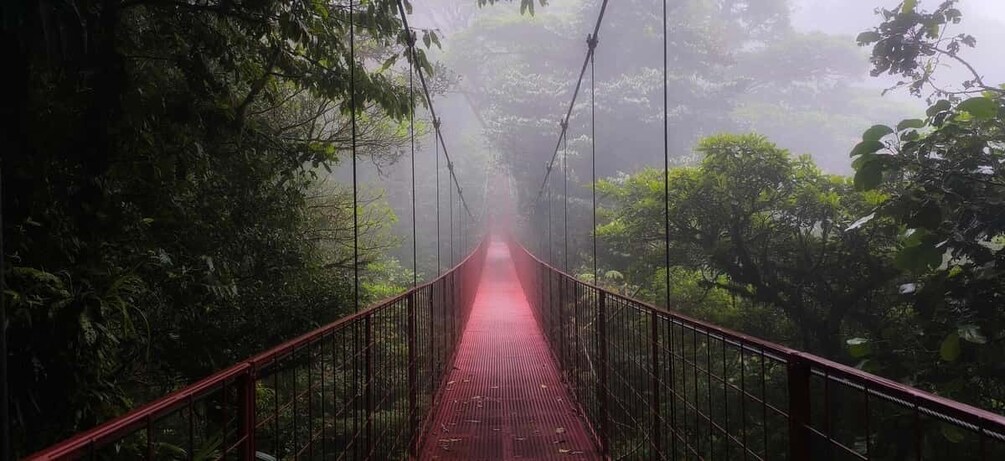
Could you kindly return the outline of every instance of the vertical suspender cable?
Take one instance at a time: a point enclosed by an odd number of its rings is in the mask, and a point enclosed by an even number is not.
[[[354,275],[353,296],[354,308],[357,312],[360,308],[359,289],[359,251],[358,239],[359,235],[358,216],[358,189],[357,166],[357,141],[356,92],[355,69],[356,65],[355,56],[355,41],[353,0],[349,1],[350,53],[350,99],[351,121],[351,156],[353,191],[353,269]]]
[[[570,270],[569,264],[568,243],[568,146],[567,133],[563,133],[563,140],[564,144],[563,161],[563,231],[564,235],[563,242],[563,269],[568,273]],[[567,129],[563,127],[563,132]]]
[[[436,141],[436,137],[439,129],[439,119],[433,118],[434,130],[434,138],[435,176],[435,184],[436,197],[435,201],[436,213],[436,253],[437,275],[441,274],[442,267],[441,263],[440,228],[441,221],[440,212],[440,192],[439,188],[440,182],[439,153],[439,145]]]
[[[554,258],[552,233],[552,194],[550,186],[546,193],[546,197],[548,209],[547,234],[548,249],[547,254],[549,264],[554,264]]]
[[[662,0],[662,6],[663,72],[662,76],[663,84],[663,137],[664,159],[664,249],[665,277],[665,307],[670,310],[670,292],[671,288],[670,263],[670,244],[669,235],[670,231],[669,214],[669,148],[668,141],[669,137],[668,124],[668,35],[667,12],[667,0]],[[670,417],[672,457],[676,456],[677,451],[676,422],[676,404],[675,393],[671,391],[667,396],[670,400]],[[667,358],[671,382],[675,382],[673,357],[671,353]],[[672,348],[672,324],[667,330]],[[662,431],[662,421],[655,435],[657,438]],[[659,450],[659,438],[656,443]],[[659,329],[653,329],[658,333]]]
[[[558,138],[551,158],[548,163],[548,167],[537,194],[536,201],[540,201],[549,178],[558,155],[563,137],[566,133],[571,115],[578,97],[586,71],[593,57],[595,46],[590,46],[583,62],[576,84],[563,121],[562,128]],[[588,36],[587,41],[595,45],[599,35],[599,31],[604,19],[609,0],[603,0],[600,11],[593,29],[593,34]]]
[[[415,68],[434,126],[434,143],[436,163],[436,198],[437,220],[437,275],[441,274],[440,251],[440,233],[439,228],[440,224],[439,201],[439,155],[438,150],[442,145],[444,157],[450,169],[450,174],[448,178],[448,186],[451,180],[458,191],[459,207],[463,207],[470,218],[474,217],[466,201],[456,176],[453,171],[453,166],[447,150],[440,127],[440,121],[437,116],[427,84],[422,69],[421,61],[419,66]],[[397,0],[398,8],[404,30],[410,31],[403,0]],[[412,61],[419,61],[421,55],[415,50],[414,40],[409,40],[409,56]]]
[[[455,263],[454,246],[453,198],[453,188],[448,187],[448,207],[449,239],[450,261],[449,267],[453,267]],[[448,162],[448,170],[452,175],[452,163]]]
[[[413,81],[414,73],[414,65],[411,59],[409,59],[409,93],[411,108],[409,116],[409,128],[411,155],[410,157],[411,183],[411,201],[412,223],[413,283],[413,287],[417,287],[417,233],[416,192],[415,169],[415,139],[414,120],[415,110],[414,87]],[[410,30],[404,31],[408,34],[409,46],[414,43],[414,39]]]
[[[595,50],[597,43],[597,39],[595,35],[588,36],[588,43],[590,48],[591,96],[590,102],[591,106],[591,169],[592,209],[592,245],[593,261],[592,266],[594,283],[599,285],[597,265],[597,240],[596,236],[597,228],[596,170],[596,128],[595,105]]]
[[[353,4],[355,0],[349,0],[350,51],[350,100],[351,122],[351,151],[353,210],[353,270],[354,276],[353,295],[354,311],[360,311],[359,288],[358,231],[358,195],[356,127],[355,56],[355,50],[354,11]],[[358,329],[353,328],[353,354],[358,355]],[[353,384],[358,383],[358,367],[353,366]],[[354,433],[359,433],[359,422],[357,418],[353,418]],[[359,403],[355,402],[354,406],[358,410]],[[354,444],[354,456],[356,453],[356,444]],[[356,389],[357,395],[362,389]]]

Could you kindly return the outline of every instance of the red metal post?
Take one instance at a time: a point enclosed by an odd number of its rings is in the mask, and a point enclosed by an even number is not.
[[[789,400],[789,460],[802,461],[810,459],[810,433],[809,429],[811,408],[810,381],[811,370],[809,364],[795,356],[790,356],[787,367],[788,394]]]
[[[249,461],[253,461],[255,457],[256,445],[255,441],[256,411],[256,370],[252,367],[245,373],[236,378],[236,385],[238,393],[238,412],[237,416],[239,420],[238,437],[243,441],[243,450],[239,451],[240,460]]]
[[[558,310],[559,342],[559,355],[558,353],[560,371],[564,377],[565,373],[566,367],[565,352],[565,342],[566,342],[564,325],[565,321],[563,317],[563,310],[565,302],[565,291],[566,281],[563,275],[559,274],[559,297]]]
[[[600,434],[601,450],[604,457],[609,456],[610,451],[608,435],[609,427],[608,395],[607,376],[607,333],[606,292],[598,289],[598,324],[597,329],[598,333],[598,381],[597,396],[599,404],[600,414]]]
[[[409,452],[410,456],[416,456],[417,436],[417,392],[418,382],[416,360],[417,362],[417,352],[416,339],[417,333],[415,303],[415,292],[413,291],[407,297],[407,307],[408,325],[407,335],[408,349],[407,353],[408,357],[407,370],[408,399],[409,441]]]
[[[364,389],[365,396],[364,396],[366,412],[365,433],[367,452],[365,459],[371,459],[374,453],[375,441],[373,427],[374,417],[375,411],[374,407],[373,390],[374,370],[373,365],[373,351],[374,343],[373,338],[372,315],[367,315],[364,319],[365,331],[364,338],[365,342],[364,357],[365,376]]]
[[[556,293],[556,273],[549,270],[548,272],[550,297],[549,295],[550,308],[549,310],[552,318],[548,336],[554,345],[555,342],[555,337],[557,334],[558,326],[557,324],[560,320],[559,312],[560,293]],[[559,298],[556,303],[556,297]]]
[[[653,439],[655,459],[663,459],[662,447],[661,445],[662,425],[660,377],[659,332],[659,322],[660,318],[656,310],[650,310],[651,335],[650,333],[651,345],[652,394],[651,407],[652,423],[651,434]]]
[[[446,281],[448,292],[446,319],[449,320],[449,327],[450,339],[448,352],[445,358],[449,359],[453,350],[455,349],[458,341],[457,336],[456,313],[456,284],[454,278],[454,272],[450,272],[447,276]]]
[[[429,299],[429,328],[428,332],[429,342],[429,389],[431,393],[435,392],[436,380],[436,347],[435,322],[435,292],[436,281],[429,288],[428,301]]]

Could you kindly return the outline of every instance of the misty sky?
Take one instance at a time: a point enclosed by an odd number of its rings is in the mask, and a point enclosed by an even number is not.
[[[963,54],[986,78],[988,82],[1005,82],[1005,62],[1000,47],[1005,41],[1005,0],[960,0],[960,8],[964,15],[963,22],[955,28],[957,32],[965,32],[975,36],[978,41],[977,49],[965,50]],[[880,19],[874,12],[877,6],[895,7],[902,0],[795,0],[795,8],[793,12],[793,21],[797,28],[808,31],[812,30],[835,34],[844,34],[852,37],[865,30],[878,24]],[[940,2],[932,0],[921,0],[920,4],[922,8],[931,10]],[[945,81],[958,80],[958,75],[944,77]]]

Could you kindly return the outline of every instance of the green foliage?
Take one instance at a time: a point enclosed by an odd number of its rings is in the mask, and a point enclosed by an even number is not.
[[[844,357],[842,333],[852,319],[871,315],[871,306],[883,299],[892,300],[890,283],[898,274],[885,257],[894,249],[899,229],[884,219],[855,223],[862,212],[870,208],[870,199],[842,178],[822,175],[807,158],[794,158],[758,135],[722,135],[704,139],[697,148],[706,157],[698,167],[678,168],[669,173],[671,264],[694,271],[704,271],[703,287],[742,298],[748,306],[768,306],[784,320],[781,327],[763,329],[777,333],[787,330],[786,323],[795,329],[787,336],[772,336],[834,358]],[[600,190],[613,199],[612,219],[599,230],[606,241],[621,251],[657,265],[662,253],[663,226],[652,224],[663,220],[662,171],[645,170],[622,181],[601,181]],[[640,267],[638,274],[652,269]]]
[[[882,8],[878,10],[885,21],[872,30],[861,33],[856,39],[861,46],[872,46],[872,75],[877,76],[885,73],[907,77],[894,87],[906,86],[912,94],[919,96],[928,89],[934,90],[936,96],[945,96],[1000,89],[987,86],[978,72],[960,56],[961,49],[976,46],[976,38],[964,33],[956,34],[950,33],[950,27],[962,22],[962,13],[956,6],[960,0],[943,0],[935,10],[930,12],[919,9],[917,0],[904,1],[900,8]],[[942,63],[943,58],[964,65],[972,74],[970,79],[962,83],[960,90],[952,90],[933,83],[933,76]]]
[[[949,28],[963,20],[955,0],[943,1],[933,12],[923,11],[919,2],[905,2],[901,9],[882,10],[883,25],[858,37],[860,43],[872,46],[873,74],[886,73],[906,77],[910,92],[918,96],[928,96],[930,104],[925,119],[903,120],[894,131],[866,132],[862,143],[881,143],[881,148],[853,150],[857,179],[861,176],[869,179],[856,183],[859,188],[879,190],[889,198],[874,213],[905,228],[894,263],[912,276],[911,289],[902,291],[914,310],[911,326],[918,340],[915,349],[931,352],[944,362],[940,369],[931,368],[930,359],[921,364],[911,360],[903,371],[919,384],[930,386],[947,395],[1001,411],[1003,386],[1005,375],[1000,365],[1005,357],[1005,317],[998,301],[1005,293],[1005,258],[1000,241],[1005,229],[1000,217],[1005,213],[1005,172],[1001,167],[1005,151],[1005,91],[986,84],[978,72],[961,56],[962,49],[976,45],[974,36],[949,33]],[[971,72],[971,77],[956,89],[932,83],[940,58],[952,61]]]
[[[929,107],[926,120],[904,120],[895,132],[882,137],[883,153],[855,152],[856,187],[883,191],[890,198],[878,207],[876,213],[907,228],[894,260],[897,267],[913,275],[914,281],[921,289],[907,295],[919,314],[917,328],[922,334],[920,348],[937,351],[940,359],[951,364],[958,373],[920,373],[936,387],[950,389],[952,397],[974,401],[974,395],[987,395],[1001,389],[1001,370],[997,365],[1005,355],[1005,317],[996,301],[1005,291],[1003,280],[1005,261],[996,241],[1005,231],[1000,219],[1005,210],[1005,174],[1001,167],[1005,137],[1002,93],[989,92],[956,103],[941,99]],[[968,386],[947,384],[961,380],[969,376]]]
[[[5,292],[11,314],[11,385],[16,451],[21,456],[280,341],[331,320],[351,309],[346,254],[346,215],[352,210],[344,191],[324,186],[323,172],[347,156],[350,97],[356,95],[362,158],[391,161],[408,136],[400,127],[415,105],[393,64],[405,40],[395,2],[366,3],[353,13],[357,37],[356,62],[348,58],[349,11],[345,2],[63,2],[39,4],[15,0],[4,4],[4,37],[13,89],[4,115],[4,236],[9,264]],[[366,262],[394,241],[382,232],[387,212],[376,204],[362,207]],[[435,31],[424,32],[430,46],[440,43]],[[386,69],[371,69],[365,62],[392,62]],[[433,70],[422,51],[417,65]]]
[[[534,0],[520,0],[520,13],[523,14],[528,13],[533,16],[535,11],[535,4]],[[498,2],[500,0],[477,0],[478,6],[481,7],[487,5],[492,5]],[[541,7],[548,5],[548,0],[538,0]]]

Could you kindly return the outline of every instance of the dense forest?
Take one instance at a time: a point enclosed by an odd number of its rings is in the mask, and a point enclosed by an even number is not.
[[[682,26],[672,29],[670,41],[695,54],[691,56],[672,47],[669,61],[692,59],[669,73],[669,147],[675,166],[668,172],[669,234],[664,231],[664,181],[659,142],[659,79],[651,53],[631,60],[635,44],[658,39],[643,26],[636,36],[608,46],[628,52],[597,52],[597,170],[606,174],[598,183],[599,284],[627,295],[661,304],[714,323],[776,341],[999,413],[1005,411],[1005,316],[1001,306],[1001,205],[1005,195],[1002,169],[1005,87],[988,81],[963,56],[978,40],[961,29],[962,13],[955,1],[940,2],[928,12],[911,0],[878,11],[879,25],[844,42],[819,35],[799,36],[786,21],[786,2],[684,2],[674,7]],[[547,211],[559,216],[551,231],[552,245],[537,237],[537,251],[564,265],[562,207],[569,206],[570,271],[592,279],[590,247],[590,188],[575,187],[566,206],[559,185],[552,185],[532,224],[536,234],[547,234]],[[885,122],[901,105],[852,95],[863,90],[850,84],[856,65],[871,65],[871,75],[897,77],[890,91],[910,94],[928,103],[913,117]],[[591,138],[576,135],[590,132],[590,107],[584,102],[568,142],[569,172],[577,184],[590,175]],[[536,191],[541,171],[517,156],[519,143],[540,142],[500,125],[494,139],[514,166],[513,175]],[[500,118],[533,132],[539,121],[519,116],[540,110],[494,104],[512,112]],[[873,118],[848,145],[833,130],[854,128],[853,117]],[[843,147],[852,175],[835,174],[834,158],[827,150]],[[949,61],[963,68],[968,76],[957,83],[938,78]],[[523,79],[550,82],[546,68]],[[872,53],[856,61],[854,46],[864,47]],[[671,266],[664,265],[664,242],[668,237]],[[620,9],[621,14],[642,14],[642,7]],[[759,133],[708,135],[710,125],[728,133]],[[663,279],[671,271],[669,299]],[[788,135],[772,133],[776,121]],[[526,205],[534,204],[535,194],[526,195]],[[812,132],[817,140],[796,139]],[[791,121],[773,118],[783,112]],[[541,104],[540,96],[524,103]],[[865,111],[856,104],[877,106]]]
[[[4,103],[3,206],[11,404],[15,452],[24,455],[272,345],[352,312],[352,203],[349,183],[332,171],[350,156],[350,91],[356,91],[358,156],[362,163],[377,166],[394,162],[409,150],[409,119],[416,110],[418,135],[428,132],[427,116],[408,85],[409,68],[401,47],[404,41],[396,2],[370,3],[352,13],[360,37],[354,62],[350,58],[347,2],[178,2],[176,1],[4,2],[4,56],[13,87]],[[369,184],[360,193],[361,304],[398,292],[412,284],[412,274],[386,252],[404,236],[390,234],[395,215],[379,185]],[[433,68],[420,49],[418,65]],[[429,44],[434,32],[416,31]],[[446,84],[438,78],[431,82],[434,90]]]
[[[426,70],[467,201],[482,214],[496,206],[486,188],[493,178],[513,184],[526,243],[556,265],[607,288],[736,330],[801,349],[998,413],[1005,413],[1005,169],[1005,85],[988,80],[966,52],[994,45],[971,35],[959,0],[875,2],[874,27],[850,36],[798,29],[792,12],[799,0],[689,0],[669,2],[668,146],[673,168],[663,177],[661,18],[653,1],[626,0],[610,10],[596,55],[594,133],[587,96],[577,102],[559,157],[570,195],[553,179],[544,205],[535,201],[600,1],[433,0],[409,6],[420,50],[412,60],[395,1],[340,1],[10,0],[3,4],[3,49],[11,86],[2,105],[3,294],[7,316],[10,401],[14,451],[21,456],[111,418],[267,347],[353,312],[352,145],[360,162],[360,304],[390,296],[455,264],[476,241],[479,224],[465,217],[432,134],[433,124],[421,95],[410,88],[410,69]],[[553,247],[545,244],[545,215],[568,206],[568,221],[554,225]],[[600,278],[592,281],[590,240],[598,238]],[[598,228],[592,229],[592,187],[598,194]],[[591,151],[595,142],[598,181],[591,182]],[[664,180],[669,188],[669,227],[664,219]],[[410,180],[410,156],[415,155],[415,193]],[[664,264],[664,242],[669,242],[670,266]]]

